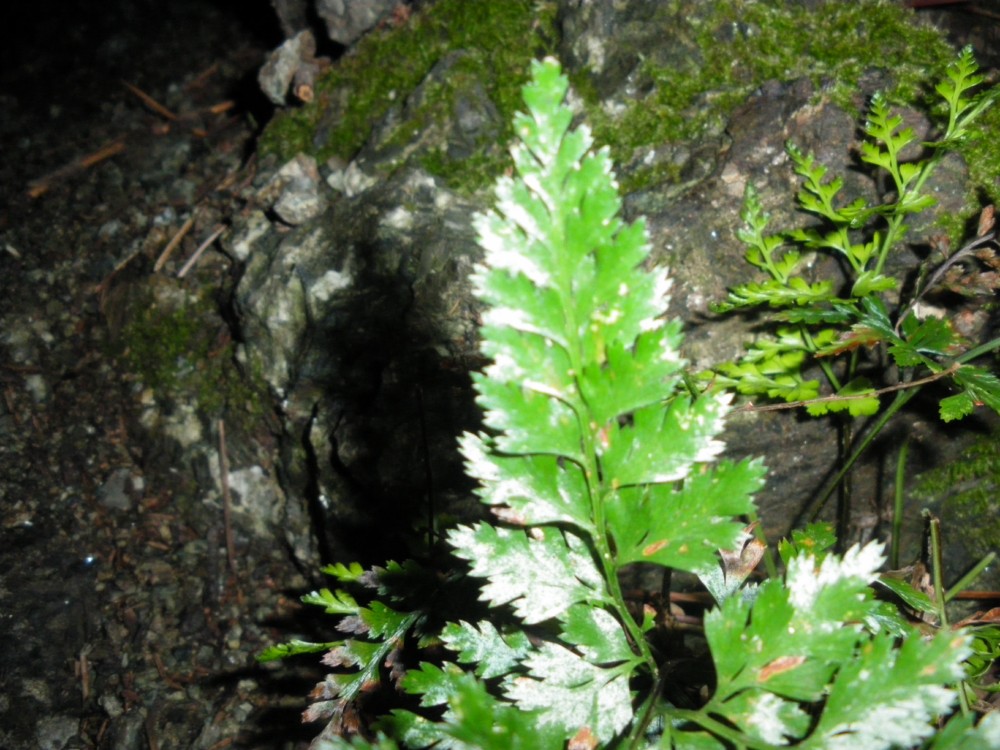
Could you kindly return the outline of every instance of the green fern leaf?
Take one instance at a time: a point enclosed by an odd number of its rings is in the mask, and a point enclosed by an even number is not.
[[[636,655],[628,643],[621,626],[610,613],[603,609],[584,605],[574,605],[561,617],[562,625],[562,635],[565,641],[571,644],[591,663],[609,665],[625,662],[636,662]]]
[[[1000,379],[991,372],[975,366],[966,365],[959,368],[952,376],[953,381],[963,389],[963,393],[944,399],[941,403],[941,416],[944,421],[948,421],[965,416],[972,411],[973,406],[985,405],[996,412],[1000,413]]]
[[[692,401],[685,398],[676,398],[665,412],[659,406],[640,409],[633,414],[633,424],[625,426],[610,423],[602,435],[602,466],[609,484],[614,487],[672,482],[687,477],[695,463],[709,462],[720,454],[725,445],[716,436],[721,432],[730,399],[729,395],[717,395]]]
[[[523,632],[517,631],[501,634],[490,621],[481,621],[475,626],[467,622],[449,623],[442,631],[441,638],[449,648],[459,653],[459,661],[463,663],[475,663],[477,676],[487,679],[508,674],[530,650],[530,642]]]
[[[530,536],[521,531],[493,527],[487,523],[474,526],[460,526],[450,532],[448,538],[457,555],[471,563],[471,575],[488,579],[482,588],[482,598],[493,606],[511,603],[517,616],[527,624],[537,623],[561,615],[574,603],[602,601],[603,582],[587,549],[578,538],[554,528],[538,529]]]
[[[457,750],[556,750],[565,746],[567,735],[562,727],[550,722],[543,722],[539,713],[514,706],[493,696],[482,681],[446,662],[441,668],[426,663],[408,673],[402,682],[408,693],[423,694],[424,705],[447,704],[442,722],[433,722],[408,711],[397,710],[380,722],[380,727],[392,735],[401,737],[407,747],[453,748]]]
[[[465,458],[467,475],[482,482],[477,492],[483,503],[494,507],[496,513],[510,523],[523,526],[559,523],[568,523],[589,534],[596,532],[590,513],[587,484],[583,471],[577,464],[563,462],[555,455],[510,455],[499,453],[489,436],[465,434],[460,441],[461,452]]]
[[[695,474],[680,488],[668,485],[641,486],[621,489],[607,507],[608,518],[615,531],[615,543],[622,563],[653,562],[666,566],[693,572],[717,562],[717,549],[731,549],[742,532],[743,524],[732,520],[736,516],[750,512],[752,508],[752,494],[762,487],[765,470],[760,461],[743,461],[738,463],[722,462],[711,471]]]
[[[628,677],[632,665],[626,664],[610,668],[596,665],[559,644],[545,643],[524,661],[529,670],[529,676],[506,679],[504,686],[504,695],[523,709],[540,711],[539,722],[541,726],[551,725],[560,726],[570,737],[584,727],[600,741],[607,742],[627,726],[633,716],[632,703]]]
[[[913,634],[897,649],[893,636],[878,634],[863,646],[857,658],[842,667],[833,683],[822,715],[808,742],[800,747],[828,750],[886,750],[897,747],[911,747],[933,734],[933,718],[947,713],[955,702],[955,693],[942,685],[960,680],[963,674],[961,662],[969,653],[967,636],[943,630],[928,640]]]

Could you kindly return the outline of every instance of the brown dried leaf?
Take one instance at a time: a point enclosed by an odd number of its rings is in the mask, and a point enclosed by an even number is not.
[[[763,557],[767,546],[752,534],[756,524],[750,524],[743,530],[747,538],[740,550],[720,550],[720,555],[722,562],[726,581],[738,580],[742,582],[752,573]]]
[[[335,668],[340,667],[352,667],[358,665],[358,659],[351,651],[343,646],[339,646],[325,653],[321,660],[324,665]]]
[[[343,616],[336,626],[336,629],[341,632],[353,634],[365,634],[369,632],[370,628],[359,616],[355,615]]]
[[[337,722],[343,710],[342,701],[331,701],[313,703],[303,711],[302,718],[302,723],[310,723],[329,720],[332,723]]]
[[[1000,623],[1000,607],[996,607],[984,612],[978,612],[962,620],[953,626],[957,628],[972,625],[978,625]]]
[[[977,237],[983,237],[992,230],[995,224],[995,207],[991,204],[984,207],[979,218],[977,233]]]

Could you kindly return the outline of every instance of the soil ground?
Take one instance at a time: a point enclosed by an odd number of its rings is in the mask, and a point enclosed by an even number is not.
[[[313,678],[257,666],[253,656],[276,639],[304,581],[282,549],[245,550],[245,564],[235,576],[218,556],[219,538],[189,524],[173,504],[172,487],[146,479],[150,458],[132,430],[138,398],[135,383],[116,358],[103,306],[109,282],[132,258],[154,259],[197,202],[200,216],[177,253],[189,253],[217,221],[237,212],[252,171],[255,127],[268,113],[254,79],[267,51],[280,43],[280,31],[267,3],[132,0],[97,4],[46,1],[3,5],[0,77],[0,554],[0,748],[289,748],[303,746],[317,730],[301,726],[298,716]],[[159,114],[138,90],[179,116]]]

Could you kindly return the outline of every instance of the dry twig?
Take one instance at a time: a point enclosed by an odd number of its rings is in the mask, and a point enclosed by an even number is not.
[[[27,194],[29,198],[34,199],[39,197],[49,191],[56,183],[61,182],[73,175],[99,163],[125,150],[125,139],[118,139],[85,156],[78,158],[50,173],[28,183]]]
[[[198,260],[205,250],[221,236],[226,229],[225,225],[218,225],[215,231],[200,245],[181,269],[177,272],[177,278],[183,278]]]
[[[153,269],[154,273],[160,271],[167,261],[172,253],[194,225],[195,216],[192,214],[174,235],[163,250],[156,262]]]
[[[152,111],[168,120],[173,121],[177,120],[178,116],[166,107],[158,102],[152,97],[137,87],[125,81],[122,81],[123,85],[145,104]]]

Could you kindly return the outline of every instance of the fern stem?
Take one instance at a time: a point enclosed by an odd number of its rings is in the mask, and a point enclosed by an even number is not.
[[[754,739],[709,716],[704,710],[696,711],[681,709],[670,709],[670,714],[677,717],[691,722],[731,742],[737,748],[752,748],[756,750],[776,750],[776,746],[761,740]]]
[[[583,470],[595,532],[592,540],[608,593],[612,599],[614,614],[625,629],[628,638],[655,678],[658,670],[657,662],[641,628],[629,612],[623,595],[618,577],[618,569],[612,549],[605,511],[605,499],[615,491],[607,485],[601,473],[595,434],[604,425],[597,425],[584,395],[585,391],[579,373],[583,373],[583,358],[580,348],[577,321],[569,316],[565,322],[568,341],[573,342],[568,351],[573,370],[577,374],[573,381],[580,398],[570,405],[574,412],[582,438]],[[563,298],[563,313],[574,310],[572,302]],[[567,280],[563,289],[571,290],[571,283]]]
[[[882,272],[890,250],[895,246],[901,233],[903,222],[905,215],[896,213],[887,221],[888,226],[879,251],[875,269],[875,274],[881,274]],[[919,188],[925,178],[921,177],[918,181],[918,185],[913,188],[910,192],[916,192]],[[896,200],[902,200],[901,196]]]
[[[940,534],[940,520],[925,509],[924,514],[928,520],[931,548],[930,552],[932,581],[934,592],[933,602],[940,628],[947,629],[949,624],[946,608],[947,597],[944,587],[942,574],[943,562],[942,548]],[[964,681],[959,681],[957,692],[962,714],[967,716],[970,711],[969,701],[965,691]]]
[[[996,552],[990,552],[984,557],[956,583],[946,592],[944,598],[946,603],[954,598],[966,588],[988,567],[993,563],[997,556]]]
[[[755,507],[747,516],[753,527],[754,536],[764,545],[764,562],[767,573],[769,579],[776,579],[778,575],[777,567],[771,547],[768,545],[766,537],[759,520],[759,515]]]
[[[905,471],[909,449],[909,440],[904,440],[897,461],[895,483],[890,562],[891,568],[895,570],[899,569],[900,541],[902,528],[905,481]]]
[[[817,361],[824,373],[828,381],[835,392],[840,390],[842,386],[828,361],[817,357]],[[810,348],[811,352],[814,356],[819,347],[816,344],[809,329],[803,325],[800,329],[804,340]]]

